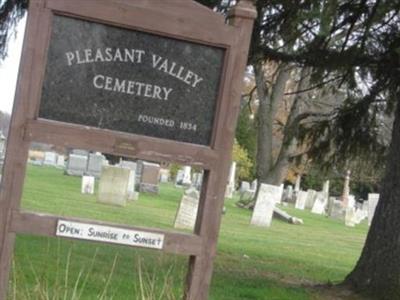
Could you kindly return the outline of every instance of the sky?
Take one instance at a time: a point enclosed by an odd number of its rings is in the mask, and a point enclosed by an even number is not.
[[[13,104],[16,85],[17,78],[22,46],[25,27],[26,19],[24,19],[17,25],[17,32],[16,36],[11,36],[8,47],[8,55],[6,59],[2,62],[0,62],[0,111],[11,113]]]

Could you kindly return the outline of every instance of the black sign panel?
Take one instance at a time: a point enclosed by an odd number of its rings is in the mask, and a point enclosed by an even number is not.
[[[211,137],[224,55],[224,49],[160,36],[62,16],[54,16],[39,114],[42,118],[83,125],[197,144],[209,145]]]

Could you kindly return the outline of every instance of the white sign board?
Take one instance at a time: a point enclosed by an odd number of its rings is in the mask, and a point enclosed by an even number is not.
[[[164,241],[164,234],[153,233],[141,231],[131,230],[120,228],[100,225],[66,221],[62,220],[58,220],[56,234],[56,236],[66,237],[70,238],[103,242],[117,244],[134,246],[157,249],[162,249]]]

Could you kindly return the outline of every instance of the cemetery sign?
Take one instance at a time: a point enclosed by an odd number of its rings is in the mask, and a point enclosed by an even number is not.
[[[206,300],[208,296],[217,244],[225,191],[230,165],[236,122],[240,108],[240,99],[253,23],[257,15],[252,0],[240,0],[230,9],[227,18],[191,0],[168,0],[158,1],[136,0],[30,0],[28,17],[14,107],[8,139],[3,178],[0,191],[0,299],[5,299],[9,282],[9,274],[16,234],[25,234],[76,239],[117,244],[133,247],[145,247],[157,251],[188,256],[188,267],[183,298],[187,300]],[[32,142],[46,143],[54,146],[89,150],[136,159],[180,164],[203,169],[203,185],[199,198],[194,230],[191,234],[156,228],[146,228],[54,215],[47,215],[21,209],[20,204],[29,150]]]
[[[224,49],[147,33],[64,16],[54,15],[39,115],[42,118],[162,138],[205,145],[210,144],[217,99],[224,55]]]

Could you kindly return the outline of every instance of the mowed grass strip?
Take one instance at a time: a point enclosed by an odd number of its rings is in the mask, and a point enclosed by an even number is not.
[[[342,222],[289,207],[283,208],[289,213],[304,220],[304,225],[291,225],[275,219],[269,229],[249,226],[251,212],[235,207],[234,200],[226,200],[227,213],[223,215],[213,278],[210,290],[210,299],[275,299],[282,300],[319,299],[307,286],[313,284],[341,281],[354,265],[360,253],[368,228],[365,223],[353,228],[345,227]],[[19,235],[17,239],[11,288],[19,291],[19,299],[24,299],[24,293],[59,293],[62,300],[66,292],[69,298],[75,293],[82,299],[142,299],[147,295],[152,295],[154,299],[180,299],[187,267],[187,257],[163,254],[155,251],[96,243]],[[71,216],[146,227],[173,229],[173,223],[183,191],[170,184],[161,184],[160,195],[140,194],[139,201],[131,202],[125,207],[117,207],[96,203],[96,195],[81,195],[80,190],[81,178],[64,175],[62,170],[48,167],[28,166],[24,189],[22,207],[26,210],[49,213],[64,216]]]

